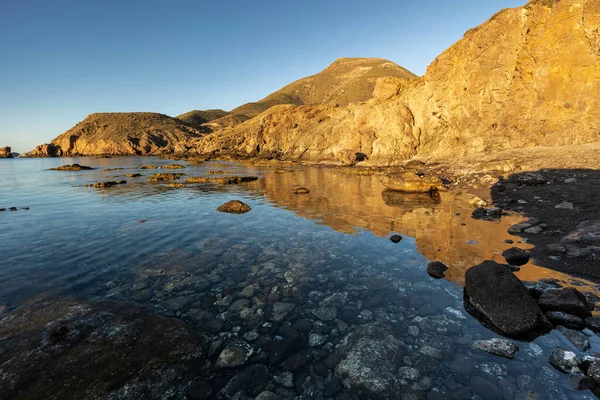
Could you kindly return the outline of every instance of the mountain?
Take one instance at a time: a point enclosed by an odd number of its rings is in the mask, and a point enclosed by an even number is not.
[[[257,115],[276,105],[287,104],[297,105],[310,104],[314,105],[329,103],[344,106],[350,103],[365,101],[371,98],[377,78],[389,76],[410,79],[414,79],[416,75],[392,62],[387,60],[376,58],[340,58],[318,74],[298,80],[271,94],[258,102],[248,103],[234,109],[231,113],[246,115],[252,117]]]
[[[217,129],[221,129],[227,127],[236,125],[249,119],[249,116],[231,113],[220,109],[215,109],[213,110],[194,110],[176,117],[178,119],[183,121],[201,131],[209,133]]]
[[[457,157],[498,152],[506,149],[539,146],[576,145],[600,141],[600,2],[596,0],[534,0],[522,7],[502,10],[480,26],[468,31],[464,37],[444,52],[429,66],[425,75],[417,79],[377,78],[373,93],[374,98],[362,103],[351,103],[344,107],[336,107],[335,101],[317,105],[277,105],[238,126],[213,133],[199,140],[196,147],[197,152],[210,155],[231,154],[239,156],[260,156],[319,161],[332,160],[348,161],[355,153],[364,153],[372,163],[393,164],[414,157],[425,159],[453,159]],[[275,93],[293,95],[305,103],[316,103],[336,96],[324,96],[323,82],[312,88],[317,94],[308,101],[306,91],[290,88],[295,83]]]
[[[86,119],[53,140],[48,144],[37,146],[35,150],[26,156],[37,157],[83,155],[152,155],[185,152],[185,141],[201,137],[202,133],[193,127],[182,121],[162,114],[143,112],[99,113],[88,115]]]

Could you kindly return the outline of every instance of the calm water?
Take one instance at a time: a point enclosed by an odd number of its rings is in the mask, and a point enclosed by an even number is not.
[[[214,169],[229,174],[260,176],[258,181],[237,185],[195,184],[180,189],[146,181],[149,174],[169,171],[138,169],[143,165],[165,165],[172,161],[148,158],[72,159],[0,159],[0,208],[17,207],[18,212],[0,211],[0,321],[5,324],[0,340],[16,340],[6,333],[8,324],[19,332],[32,332],[61,318],[59,311],[44,311],[53,304],[100,304],[115,313],[112,304],[137,306],[150,316],[160,316],[203,337],[203,354],[214,363],[218,338],[242,337],[249,332],[258,332],[259,338],[244,338],[254,350],[249,363],[260,363],[270,342],[281,340],[280,327],[304,318],[314,322],[313,332],[325,336],[324,343],[299,351],[309,361],[294,373],[295,382],[322,364],[316,352],[334,353],[342,338],[357,325],[385,324],[408,345],[409,352],[403,359],[404,366],[419,372],[402,379],[403,393],[429,398],[594,398],[590,391],[574,391],[568,377],[551,369],[547,360],[555,346],[573,347],[557,330],[521,347],[514,361],[492,356],[471,347],[474,340],[498,337],[463,311],[461,286],[465,270],[486,259],[501,260],[500,253],[508,247],[507,227],[521,219],[518,215],[503,218],[501,223],[471,220],[470,194],[456,190],[444,194],[440,203],[415,202],[385,192],[378,176],[347,175],[326,167],[288,168],[247,167],[228,163],[206,163],[172,171],[199,177]],[[6,376],[9,362],[0,365],[0,398],[9,393],[17,397],[14,387],[32,387],[22,398],[35,398],[40,392],[61,398],[67,393],[39,380]],[[197,382],[210,382],[213,392],[220,390],[237,370],[213,370],[205,366],[186,381],[164,381],[179,388],[172,393],[146,396],[179,398]],[[524,280],[554,277],[566,284],[588,284],[582,281],[528,264],[517,274]],[[346,293],[332,321],[317,322],[313,310],[334,293]],[[239,199],[253,207],[248,214],[234,215],[215,212],[218,206],[231,199]],[[429,260],[441,260],[451,267],[446,280],[434,281],[424,271]],[[271,327],[268,316],[277,300],[295,305],[295,309],[283,320]],[[269,388],[284,399],[300,395],[304,389],[270,383]],[[97,168],[92,171],[62,172],[47,169],[75,162]],[[82,187],[91,182],[126,179],[128,184],[105,189]],[[120,389],[121,381],[112,388],[96,389],[117,398],[139,398]],[[11,323],[19,308],[36,310],[28,322]],[[332,371],[312,377],[313,386],[328,385]],[[248,297],[241,313],[231,316],[230,303]],[[144,329],[155,333],[166,321],[147,320]],[[310,195],[293,195],[296,185],[310,188]],[[352,398],[355,394],[338,387],[337,398]],[[396,232],[405,238],[395,245],[387,237]],[[128,179],[123,175],[134,171],[146,176]],[[175,361],[158,357],[156,362],[164,366]],[[271,372],[278,376],[283,370],[273,365]],[[594,334],[591,348],[600,348]],[[592,284],[582,289],[596,291]],[[52,363],[44,366],[52,373]]]

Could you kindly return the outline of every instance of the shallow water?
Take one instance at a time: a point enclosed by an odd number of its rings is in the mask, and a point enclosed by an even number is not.
[[[214,169],[230,174],[260,176],[258,181],[237,185],[195,184],[181,189],[147,181],[147,177],[125,178],[124,173],[137,172],[148,175],[162,170],[139,170],[142,165],[165,165],[173,161],[148,158],[120,158],[28,159],[0,160],[0,208],[17,207],[18,211],[0,211],[0,310],[4,319],[21,306],[40,301],[58,303],[72,298],[84,304],[105,300],[137,304],[151,314],[166,317],[174,323],[181,321],[211,344],[224,335],[239,336],[258,329],[261,338],[248,340],[258,357],[269,342],[280,340],[277,330],[282,322],[268,326],[273,299],[296,305],[288,320],[311,319],[315,332],[326,336],[325,343],[302,351],[309,363],[294,378],[322,363],[314,352],[321,348],[332,354],[344,336],[358,325],[380,324],[387,326],[408,345],[409,352],[403,359],[404,366],[419,370],[418,377],[402,379],[403,397],[409,393],[423,397],[438,398],[594,398],[590,391],[574,391],[567,376],[552,370],[546,360],[557,345],[576,350],[557,330],[531,343],[521,343],[515,360],[501,359],[471,347],[474,340],[498,337],[463,310],[461,286],[466,269],[487,259],[502,260],[500,253],[511,246],[505,239],[521,240],[506,233],[509,226],[523,219],[516,214],[495,222],[471,220],[470,194],[456,189],[443,194],[440,203],[385,192],[379,176],[349,175],[330,168],[312,167],[283,168],[249,167],[228,163],[206,163],[172,171],[199,177]],[[526,281],[551,277],[589,291],[598,291],[591,283],[528,264],[517,275]],[[313,311],[333,293],[348,293],[343,303],[337,305],[337,318],[319,323]],[[221,388],[236,370],[198,373],[190,382],[179,383],[183,391],[199,379],[211,381],[215,391]],[[228,295],[235,302],[249,286],[251,303],[240,315],[227,315],[227,301],[212,305]],[[234,215],[215,212],[219,204],[238,198],[253,207],[248,214]],[[450,266],[446,280],[434,281],[425,271],[428,261],[439,260]],[[223,323],[221,328],[208,333],[195,317],[200,311]],[[97,168],[91,171],[48,171],[52,167],[75,162]],[[126,179],[128,184],[104,189],[81,187],[91,182]],[[293,390],[273,383],[272,389],[283,398],[302,394],[302,389]],[[326,377],[313,377],[313,386],[323,385],[333,375],[331,370]],[[308,195],[292,194],[297,185],[311,189]],[[338,389],[338,398],[351,398],[357,394]],[[396,245],[387,238],[396,232],[404,238]],[[592,349],[600,349],[600,341],[591,334]],[[114,388],[114,398],[131,398]],[[271,372],[276,375],[282,371],[274,365]]]

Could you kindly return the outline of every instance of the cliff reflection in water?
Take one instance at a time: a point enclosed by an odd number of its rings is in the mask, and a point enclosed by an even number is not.
[[[468,203],[474,195],[458,189],[442,193],[433,198],[426,194],[405,194],[387,190],[381,182],[383,176],[348,174],[332,168],[309,167],[283,173],[265,173],[262,179],[250,185],[259,190],[264,196],[275,204],[293,211],[300,216],[316,220],[340,232],[352,233],[359,229],[366,229],[378,236],[385,237],[394,232],[414,237],[419,251],[428,259],[442,261],[450,267],[446,274],[447,279],[464,284],[464,274],[468,268],[488,259],[505,262],[501,255],[502,251],[513,246],[528,248],[527,243],[519,243],[520,238],[510,235],[507,231],[510,226],[523,220],[523,216],[515,215],[504,216],[500,221],[482,221],[471,218],[473,207]],[[518,274],[524,281],[550,277],[569,282],[568,277],[560,273],[541,268],[529,263]],[[310,189],[309,195],[294,195],[294,189],[299,186]],[[514,240],[514,244],[504,243],[508,239]]]

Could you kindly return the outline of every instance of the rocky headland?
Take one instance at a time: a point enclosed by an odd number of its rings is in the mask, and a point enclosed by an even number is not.
[[[13,155],[11,151],[11,147],[7,146],[7,147],[0,148],[0,158],[13,158]]]

